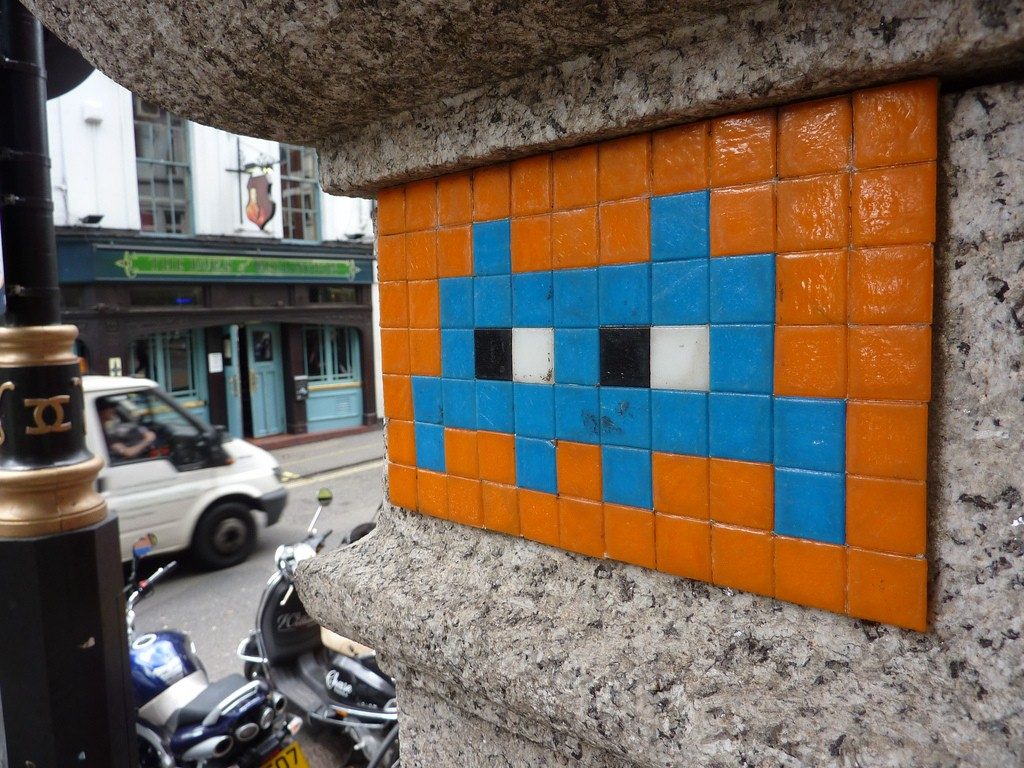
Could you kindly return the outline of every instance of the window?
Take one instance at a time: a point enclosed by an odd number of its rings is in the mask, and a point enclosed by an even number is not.
[[[152,389],[123,393],[96,399],[96,406],[107,444],[110,463],[114,465],[134,461],[168,458],[180,469],[192,468],[204,464],[209,456],[201,450],[200,442],[203,432],[201,425],[185,412],[172,400],[168,400]]]
[[[189,400],[205,398],[204,370],[200,363],[204,346],[201,332],[179,332],[159,333],[134,341],[131,350],[131,375],[141,376],[155,380],[168,392],[178,398]]]
[[[359,339],[356,329],[347,327],[317,326],[308,326],[303,329],[305,372],[311,383],[360,382],[360,370],[361,365]]]
[[[280,144],[280,162],[283,234],[285,239],[310,240],[319,240],[319,194],[320,190],[316,155],[314,149],[290,145]]]
[[[186,234],[192,231],[190,208],[190,161],[186,121],[171,114],[165,110],[134,97],[134,122],[141,229],[150,232]]]
[[[357,286],[313,286],[309,288],[309,303],[325,303],[334,304],[349,303],[353,304],[359,302],[359,298]]]
[[[204,304],[203,290],[201,286],[173,286],[154,285],[150,286],[130,286],[129,291],[129,301],[132,306],[200,306]]]

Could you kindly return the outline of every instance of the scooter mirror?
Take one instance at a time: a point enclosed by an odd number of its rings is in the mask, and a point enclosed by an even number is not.
[[[333,494],[331,490],[327,488],[320,488],[317,494],[317,500],[320,505],[325,506],[329,504],[333,499]]]
[[[135,558],[141,558],[147,555],[157,543],[157,538],[155,534],[149,533],[139,538],[133,545],[132,551]]]

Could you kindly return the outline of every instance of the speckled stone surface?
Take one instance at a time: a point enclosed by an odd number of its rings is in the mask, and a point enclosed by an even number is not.
[[[714,765],[1018,766],[1024,763],[1024,520],[1022,457],[1024,396],[1024,172],[1024,82],[951,93],[942,99],[939,242],[936,253],[935,377],[930,430],[930,632],[922,635],[580,556],[399,510],[387,511],[377,532],[354,547],[309,561],[300,569],[300,596],[316,617],[379,648],[384,662],[397,671],[400,706],[407,695],[402,765],[624,765],[647,766]]]
[[[26,0],[26,4],[115,80],[150,99],[195,120],[242,133],[317,144],[324,187],[337,194],[370,194],[383,186],[543,150],[677,122],[926,75],[960,78],[997,72],[1024,63],[1024,0],[767,0],[620,0],[615,3],[528,1],[518,3],[402,0],[391,3],[231,1],[184,4],[167,0]]]

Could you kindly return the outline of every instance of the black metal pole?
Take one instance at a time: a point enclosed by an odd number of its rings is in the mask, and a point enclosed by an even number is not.
[[[45,75],[41,25],[15,0],[0,0],[0,229],[8,306],[0,332],[0,766],[39,768],[81,766],[129,767],[136,765],[133,706],[129,679],[118,524],[93,486],[102,463],[86,450],[81,376],[73,346],[78,330],[59,323],[59,300],[46,128]]]

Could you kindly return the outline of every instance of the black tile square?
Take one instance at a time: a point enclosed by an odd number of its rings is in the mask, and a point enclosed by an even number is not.
[[[510,328],[495,329],[487,328],[485,329],[475,329],[475,370],[476,378],[481,379],[512,381],[512,332]]]
[[[603,327],[599,329],[600,345],[600,386],[650,388],[650,327]]]

